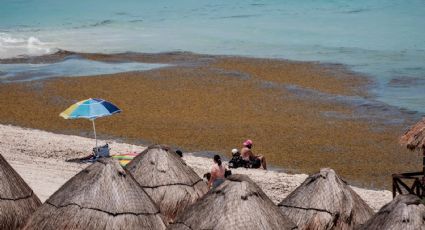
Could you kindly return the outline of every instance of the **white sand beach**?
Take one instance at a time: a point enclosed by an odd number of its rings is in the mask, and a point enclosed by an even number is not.
[[[40,130],[30,129],[7,125],[0,125],[0,152],[29,185],[43,202],[69,179],[89,164],[83,164],[64,162],[67,159],[86,156],[90,153],[94,143],[94,139],[70,135],[56,134]],[[260,169],[232,169],[232,174],[246,174],[261,187],[276,205],[305,180],[307,176],[306,174],[289,174],[271,170],[267,171]],[[392,195],[390,191],[386,190],[372,190],[361,188],[351,187],[376,211],[384,205],[392,200]],[[211,159],[204,157],[195,156],[189,153],[185,153],[183,160],[197,172],[200,177],[209,170],[212,163]],[[109,142],[111,149],[111,154],[134,152],[139,152],[145,149],[145,146],[137,146],[118,142],[111,140],[101,140],[99,143]]]

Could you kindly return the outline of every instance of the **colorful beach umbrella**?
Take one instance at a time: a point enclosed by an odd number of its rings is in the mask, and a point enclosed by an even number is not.
[[[92,121],[96,143],[97,148],[97,141],[95,125],[94,121],[96,118],[113,115],[114,114],[122,112],[117,106],[103,99],[94,98],[90,98],[76,103],[72,105],[67,109],[60,114],[60,116],[66,119],[74,119],[83,118],[88,119]]]

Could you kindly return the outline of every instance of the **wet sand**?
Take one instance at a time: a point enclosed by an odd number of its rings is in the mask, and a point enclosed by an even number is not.
[[[289,172],[313,173],[324,167],[332,167],[352,184],[375,188],[390,188],[392,173],[417,170],[421,168],[420,156],[406,151],[398,145],[398,138],[412,121],[407,115],[393,108],[363,102],[374,98],[366,91],[372,84],[367,78],[348,72],[343,66],[270,59],[201,55],[186,53],[167,53],[163,54],[118,54],[114,55],[78,54],[85,58],[104,61],[138,61],[152,63],[168,63],[174,66],[149,71],[125,73],[92,77],[60,78],[22,83],[0,84],[0,123],[40,129],[61,133],[91,136],[91,123],[86,120],[65,120],[57,115],[74,102],[91,97],[105,98],[113,102],[123,110],[122,114],[96,120],[97,130],[101,137],[109,137],[137,144],[160,143],[178,147],[188,151],[207,151],[230,155],[230,149],[240,146],[244,139],[249,138],[254,141],[254,152],[265,155],[272,165],[282,167]],[[1,62],[37,62],[57,60],[70,54],[65,52],[52,57],[6,60]]]

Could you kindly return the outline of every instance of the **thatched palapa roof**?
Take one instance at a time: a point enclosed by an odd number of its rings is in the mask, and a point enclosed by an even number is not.
[[[340,179],[332,169],[324,168],[320,172],[310,176],[295,190],[282,201],[279,205],[285,214],[293,221],[297,224],[300,229],[351,229],[355,226],[366,222],[373,214],[372,210],[344,181]]]
[[[228,230],[251,229],[297,229],[297,226],[287,217],[283,213],[265,194],[248,176],[235,174],[229,177],[219,186],[215,189],[211,191],[181,214],[177,218],[174,223],[169,226],[169,229],[174,230],[209,229],[215,229],[219,230],[224,229]]]
[[[417,149],[419,150],[421,149],[425,151],[425,118],[423,118],[423,119],[410,128],[400,139],[400,143],[406,146],[408,149],[413,150]]]
[[[0,229],[18,229],[22,228],[28,218],[41,204],[39,199],[21,177],[10,165],[0,153]]]
[[[126,167],[134,177],[139,184],[140,184],[159,207],[161,212],[168,218],[168,221],[172,222],[176,215],[200,198],[208,191],[207,184],[175,153],[170,151],[166,146],[154,145],[149,147],[132,160]]]
[[[425,206],[417,196],[412,194],[406,195],[399,195],[392,201],[381,208],[372,218],[358,229],[371,230],[389,229],[394,230],[425,230]]]
[[[80,172],[68,181],[45,202],[31,217],[25,227],[27,229],[42,229],[46,230],[61,229],[165,229],[166,226],[163,221],[163,216],[159,213],[159,209],[129,173],[120,166],[117,160],[108,158],[101,158],[101,159]]]

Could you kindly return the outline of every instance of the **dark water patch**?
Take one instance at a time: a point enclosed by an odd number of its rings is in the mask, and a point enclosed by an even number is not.
[[[244,14],[242,15],[233,15],[227,16],[217,17],[213,17],[210,19],[232,19],[245,18],[249,18],[261,16],[258,14]]]
[[[133,23],[139,23],[145,21],[141,19],[137,19],[135,20],[131,20],[128,22]]]
[[[113,13],[113,15],[118,16],[124,16],[121,18],[140,18],[145,14],[138,14],[122,11],[120,12]]]
[[[283,88],[285,87],[280,87],[276,85],[276,83],[268,81],[263,81],[265,82],[262,82],[261,86],[264,88],[268,89],[279,88]]]
[[[393,78],[389,81],[387,85],[390,87],[397,87],[404,88],[408,88],[414,85],[424,85],[425,87],[425,76],[421,77],[415,77],[402,76],[394,78]]]
[[[421,71],[421,73],[424,69],[425,71],[425,68],[423,67],[405,67],[407,68],[402,68],[409,71]]]
[[[92,24],[89,26],[94,27],[99,26],[106,25],[110,24],[114,22],[113,20],[102,20],[102,21]]]
[[[176,51],[172,52],[150,53],[124,52],[126,53],[107,54],[85,53],[79,53],[78,55],[86,59],[94,60],[111,63],[135,62],[152,63],[158,63],[169,64],[174,66],[177,65],[183,67],[197,67],[204,64],[209,63],[216,60],[216,56],[200,54],[196,54],[189,52]]]
[[[324,93],[316,90],[303,88],[296,85],[278,84],[273,82],[263,81],[261,87],[267,88],[276,88],[284,90],[292,94],[295,99],[301,99],[310,100],[328,103],[336,103],[350,106],[355,110],[350,114],[345,114],[334,111],[326,111],[321,113],[324,117],[335,118],[345,120],[364,120],[375,123],[376,122],[387,125],[399,125],[410,124],[414,121],[419,119],[423,114],[419,113],[419,112],[393,106],[387,104],[373,99],[365,98],[358,96],[351,96],[331,94]]]
[[[103,26],[109,25],[115,22],[116,22],[116,21],[108,19],[106,20],[104,20],[89,24],[85,24],[77,26],[74,26],[73,29],[78,29],[87,28]]]
[[[340,13],[349,14],[354,14],[366,12],[371,11],[371,9],[368,9],[364,8],[362,9],[354,9],[345,11],[341,11]]]
[[[230,71],[217,68],[212,68],[210,69],[217,73],[221,75],[223,75],[227,77],[236,78],[243,80],[247,80],[251,78],[252,77],[248,74],[243,72],[237,71]]]

